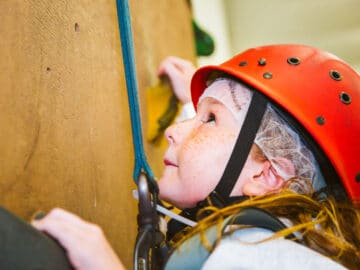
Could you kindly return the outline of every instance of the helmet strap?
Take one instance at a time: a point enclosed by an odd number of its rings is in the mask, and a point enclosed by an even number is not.
[[[254,91],[245,119],[230,157],[223,174],[220,180],[212,193],[216,194],[216,197],[224,201],[226,205],[229,200],[230,195],[235,185],[247,159],[259,128],[266,110],[268,102],[266,98],[259,91]]]

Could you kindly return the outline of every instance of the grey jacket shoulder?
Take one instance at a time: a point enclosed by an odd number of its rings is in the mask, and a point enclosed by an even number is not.
[[[291,240],[287,240],[283,238],[273,239],[263,241],[274,235],[271,231],[259,228],[248,228],[250,229],[237,230],[231,235],[223,239],[205,262],[202,268],[207,270],[216,269],[240,269],[255,270],[274,269],[278,270],[282,269],[303,270],[317,269],[342,270],[346,268],[332,260],[310,249]]]

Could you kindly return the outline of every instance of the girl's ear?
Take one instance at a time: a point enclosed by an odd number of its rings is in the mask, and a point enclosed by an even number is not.
[[[270,162],[271,161],[266,160],[257,165],[251,176],[251,179],[244,184],[243,189],[243,194],[246,195],[255,195],[253,196],[263,195],[276,190],[280,189],[285,183],[286,179],[279,175],[277,171]],[[292,162],[286,159],[281,158],[281,163],[276,163],[283,165],[287,168],[291,167],[293,168]]]

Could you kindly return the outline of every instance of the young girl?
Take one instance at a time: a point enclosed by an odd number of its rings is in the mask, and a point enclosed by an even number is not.
[[[342,201],[346,200],[356,205],[360,199],[360,164],[357,159],[360,148],[358,141],[360,133],[360,83],[359,74],[335,56],[310,47],[297,45],[275,45],[250,49],[238,55],[221,65],[201,68],[194,75],[191,84],[192,101],[196,108],[196,116],[168,128],[165,135],[170,144],[164,158],[165,168],[159,184],[161,198],[184,210],[182,215],[195,220],[204,207],[213,206],[224,209],[207,218],[194,231],[203,231],[225,215],[232,214],[243,208],[253,205],[271,212],[278,217],[286,217],[289,227],[296,225],[292,231],[301,233],[297,238],[303,245],[281,238],[263,243],[263,240],[273,236],[273,232],[257,228],[253,231],[239,230],[219,241],[212,254],[194,267],[219,268],[219,261],[221,266],[254,268],[292,267],[338,269],[343,267],[335,261],[349,267],[358,263],[352,264],[345,258],[359,257],[359,211],[352,207],[340,207],[351,210],[337,212],[338,206],[333,203],[324,203],[326,196]],[[67,250],[71,261],[77,269],[119,269],[121,264],[112,251],[101,233],[90,233],[98,236],[92,245],[81,241],[87,230],[95,227],[62,210],[54,210],[43,219],[34,223],[37,228],[45,231],[57,238]],[[340,251],[333,257],[327,246],[321,250],[316,231],[325,231],[335,239],[335,249]],[[182,252],[174,252],[168,263],[169,268],[183,268],[189,257],[181,257]],[[176,86],[176,72],[184,68],[177,59],[172,59],[174,73],[165,67],[159,73],[167,73]],[[184,227],[169,223],[168,239],[174,237]],[[345,234],[343,227],[346,222],[337,222],[346,219],[358,227]],[[291,197],[288,192],[306,194]],[[305,207],[316,205],[308,214]],[[243,241],[260,243],[244,246]],[[191,255],[203,252],[198,248]],[[268,195],[265,199],[253,196]],[[298,227],[306,220],[307,225]],[[318,200],[312,202],[311,195]],[[203,239],[202,243],[206,246],[207,241]],[[304,246],[312,247],[316,252]],[[319,252],[331,258],[323,257]]]

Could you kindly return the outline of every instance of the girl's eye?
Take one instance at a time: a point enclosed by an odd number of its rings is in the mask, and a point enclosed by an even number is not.
[[[201,122],[209,124],[214,124],[216,123],[216,119],[215,114],[211,113],[209,113],[207,117]]]

